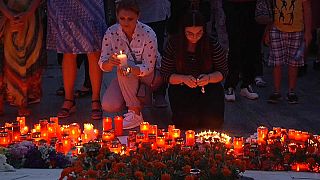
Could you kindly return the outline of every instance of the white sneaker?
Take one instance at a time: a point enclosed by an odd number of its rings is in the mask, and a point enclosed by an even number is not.
[[[128,110],[128,113],[124,114],[123,127],[123,129],[131,129],[137,127],[143,122],[143,118],[141,113],[140,111],[140,115],[137,115],[134,111],[130,110]]]
[[[233,102],[235,101],[235,96],[234,89],[232,88],[228,88],[225,93],[225,97],[226,101]]]
[[[259,95],[255,92],[253,90],[251,85],[247,86],[249,87],[243,88],[241,89],[240,94],[240,95],[252,100],[258,99],[259,97]]]

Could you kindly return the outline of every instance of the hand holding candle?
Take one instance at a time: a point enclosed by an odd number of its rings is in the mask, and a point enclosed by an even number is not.
[[[121,60],[120,61],[120,65],[121,67],[126,66],[127,66],[127,55],[125,54],[121,51],[120,50],[120,54],[117,55],[117,59]]]

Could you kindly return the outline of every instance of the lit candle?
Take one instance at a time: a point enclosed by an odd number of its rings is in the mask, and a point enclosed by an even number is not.
[[[117,55],[117,57],[120,61],[120,66],[127,66],[127,55],[125,54],[121,51],[120,50],[120,54]]]
[[[189,130],[185,132],[186,136],[186,146],[193,146],[195,143],[195,131],[191,130]]]
[[[35,128],[36,132],[40,132],[41,131],[41,127],[40,124],[34,124],[34,130]]]
[[[145,138],[146,138],[144,133],[138,133],[136,136],[136,142],[139,143],[145,142]]]
[[[118,140],[114,140],[113,142],[112,140],[111,146],[109,148],[111,152],[117,153],[117,154],[121,152],[121,144]]]
[[[121,116],[117,116],[114,118],[115,130],[115,136],[122,136],[123,132],[123,118]]]
[[[162,135],[158,135],[157,137],[157,141],[156,142],[158,147],[164,147],[165,145],[165,136]]]
[[[114,131],[110,130],[108,131],[104,131],[102,135],[102,140],[105,142],[114,140],[115,135],[114,137]]]
[[[303,140],[302,133],[301,131],[295,131],[295,140],[300,141],[302,141]]]
[[[180,137],[181,138],[177,138],[176,141],[177,146],[178,145],[182,145],[182,147],[185,143],[184,144],[184,139]]]
[[[69,136],[72,140],[76,140],[80,137],[81,133],[80,127],[78,123],[73,123],[69,125]]]
[[[108,117],[104,117],[103,120],[103,131],[107,131],[112,129],[112,118]]]
[[[304,172],[309,170],[309,165],[306,163],[294,163],[296,164],[292,165],[291,169],[294,171],[300,172]]]
[[[45,119],[39,121],[40,126],[41,138],[47,140],[48,138],[48,129],[47,127],[48,121]]]
[[[175,139],[180,137],[180,131],[181,133],[180,129],[173,129],[172,137],[174,141]]]
[[[243,137],[235,137],[233,141],[234,149],[236,153],[241,153],[243,149],[243,141],[244,143]]]
[[[148,142],[153,143],[151,144],[156,143],[156,135],[154,134],[148,134]]]
[[[71,149],[71,138],[70,140],[69,136],[63,136],[62,138],[63,146],[63,150],[66,155]]]
[[[98,129],[94,129],[94,138],[92,139],[97,139],[99,135],[99,130]]]
[[[1,146],[5,146],[9,145],[10,141],[10,138],[7,132],[0,132],[0,144]]]
[[[50,139],[54,137],[57,137],[57,131],[56,126],[54,122],[50,122],[48,125],[48,138]]]
[[[50,119],[50,122],[53,122],[56,126],[57,128],[59,124],[59,120],[58,117],[50,117],[49,121]]]
[[[152,134],[157,135],[157,130],[158,132],[157,127],[157,125],[150,125],[149,128],[149,134]]]
[[[295,130],[293,129],[289,129],[288,134],[288,136],[290,140],[294,140],[295,138]]]
[[[149,132],[149,123],[147,122],[142,122],[140,125],[140,132],[145,134],[146,136]]]
[[[175,129],[175,125],[168,125],[169,138],[172,138],[173,133],[173,129]]]
[[[268,134],[268,128],[263,126],[261,126],[257,128],[257,132],[258,138],[257,140],[259,145],[264,144],[266,143],[266,139]]]
[[[20,126],[20,130],[22,134],[22,131],[25,126],[25,117],[17,117],[17,122],[19,122]]]
[[[136,141],[136,139],[137,131],[135,131],[131,130],[130,132],[129,130],[129,134],[127,140],[127,144],[128,148],[132,148],[135,147]]]
[[[276,137],[280,137],[281,135],[281,128],[279,127],[273,127],[274,134]]]
[[[13,134],[12,138],[13,137],[12,141],[16,142],[20,141],[20,134],[21,134],[20,130],[20,126],[19,122],[16,122],[12,123],[12,130]]]
[[[85,123],[84,126],[84,131],[83,131],[85,136],[86,142],[88,142],[95,139],[95,135],[94,128],[93,124],[87,123]]]
[[[81,142],[77,142],[79,143],[75,143],[76,150],[77,152],[75,153],[80,154],[83,152],[81,152],[83,147],[83,146]]]
[[[24,126],[22,130],[21,128],[21,134],[23,135],[27,134],[29,130],[28,126]]]
[[[35,132],[33,133],[32,134],[32,139],[36,142],[38,142],[41,138],[41,132]]]

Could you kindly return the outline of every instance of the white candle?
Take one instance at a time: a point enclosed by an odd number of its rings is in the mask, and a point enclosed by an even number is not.
[[[122,53],[122,51],[119,52],[121,53],[117,55],[117,57],[120,61],[120,66],[127,66],[127,55]]]

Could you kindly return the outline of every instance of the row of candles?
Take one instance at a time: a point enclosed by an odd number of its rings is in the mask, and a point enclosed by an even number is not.
[[[7,146],[11,143],[19,142],[25,140],[32,140],[36,142],[43,139],[49,142],[53,140],[57,143],[60,150],[64,152],[68,152],[72,146],[76,146],[80,147],[82,144],[100,139],[101,143],[109,142],[107,146],[114,146],[116,143],[118,150],[121,144],[116,137],[123,135],[123,119],[120,115],[113,118],[106,117],[102,120],[103,130],[100,134],[98,129],[94,129],[93,125],[88,123],[84,124],[84,128],[82,133],[79,124],[75,123],[68,125],[59,125],[58,118],[56,117],[51,117],[50,120],[40,120],[39,123],[34,125],[34,128],[29,131],[29,127],[27,126],[25,117],[17,117],[17,121],[13,123],[5,123],[5,127],[0,127],[0,145]],[[226,134],[208,131],[195,134],[195,131],[191,130],[186,131],[184,138],[181,135],[181,130],[172,125],[168,125],[168,132],[164,129],[160,129],[155,125],[150,124],[147,122],[142,122],[140,125],[140,131],[129,131],[127,142],[129,149],[134,147],[135,143],[151,143],[153,148],[167,148],[176,144],[182,144],[186,146],[193,146],[197,140],[202,141],[209,138],[218,138],[221,142],[225,143],[227,148],[233,148],[236,153],[242,153],[245,140],[243,137],[234,137],[232,142],[230,137]],[[280,137],[281,141],[290,140],[305,142],[309,139],[310,135],[308,132],[303,132],[292,129],[288,130],[276,127],[269,131],[267,127],[261,126],[257,130],[257,139],[253,139],[260,145],[270,143],[271,137]],[[114,129],[112,124],[114,120]]]

